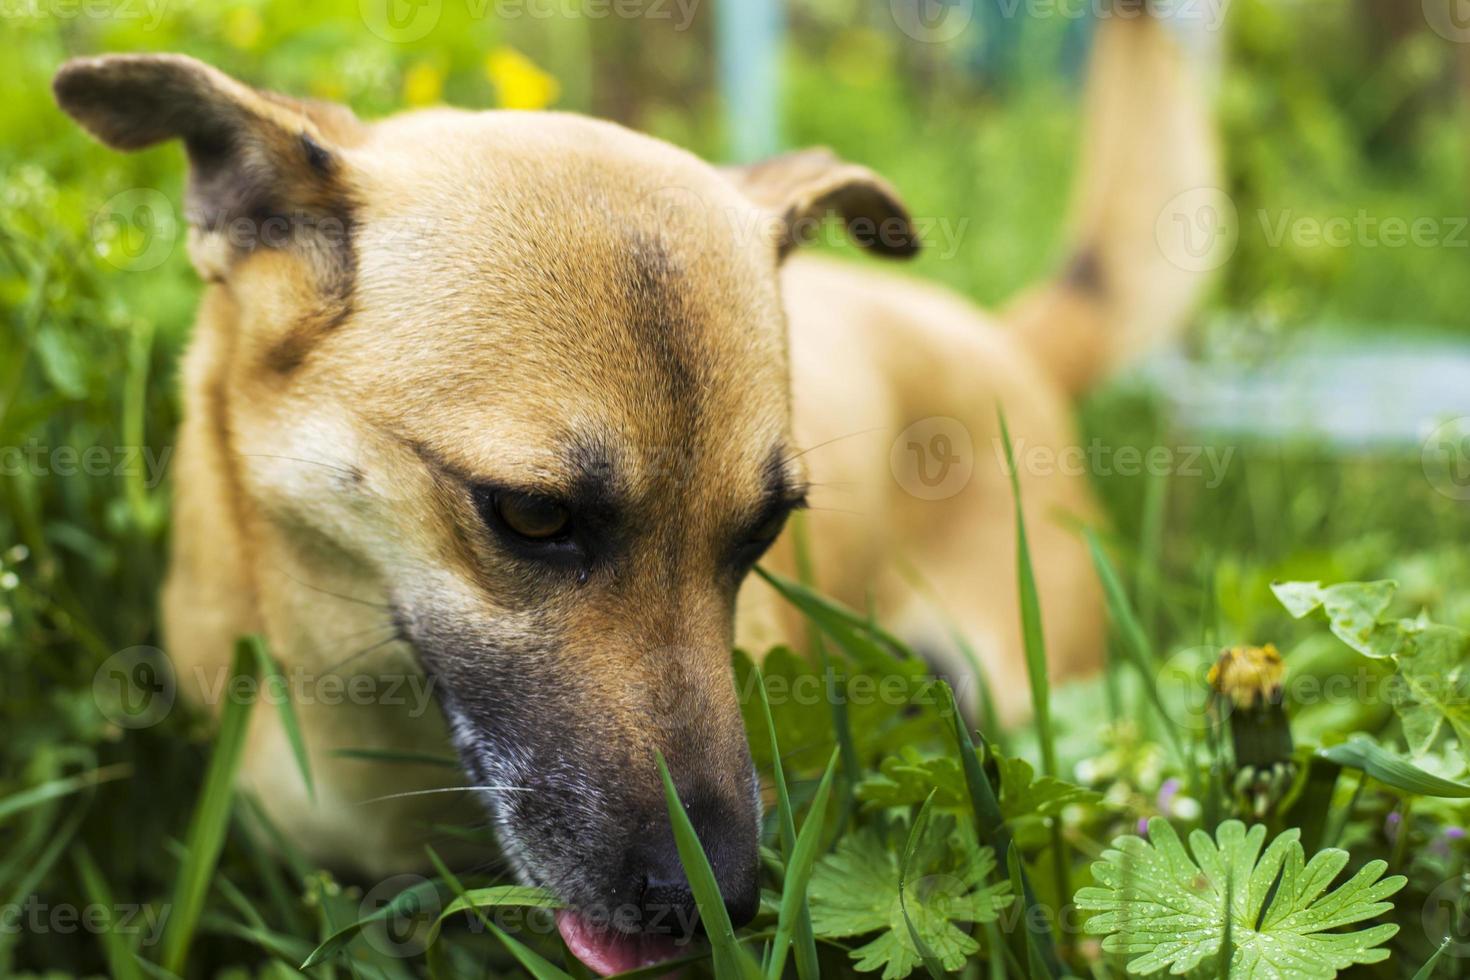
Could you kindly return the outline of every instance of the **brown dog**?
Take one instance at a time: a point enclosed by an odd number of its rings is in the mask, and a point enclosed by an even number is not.
[[[1074,250],[1065,272],[992,321],[953,294],[853,264],[787,256],[814,218],[836,212],[874,253],[909,255],[917,236],[894,190],[869,171],[814,150],[724,172],[657,140],[574,115],[434,109],[364,124],[347,109],[259,92],[180,55],[126,55],[69,61],[54,83],[61,106],[104,142],[127,151],[179,137],[190,156],[191,258],[208,285],[186,365],[171,578],[163,601],[168,646],[183,685],[211,703],[237,635],[259,632],[295,677],[365,680],[356,697],[301,696],[298,708],[315,772],[317,800],[308,797],[275,712],[254,713],[243,777],[281,827],[316,859],[379,873],[422,865],[423,823],[444,810],[445,796],[409,795],[369,807],[362,800],[443,787],[443,771],[340,757],[343,747],[440,752],[450,740],[487,804],[516,873],[580,908],[632,907],[622,932],[597,933],[574,913],[562,921],[574,950],[603,971],[645,959],[658,914],[693,911],[665,814],[653,750],[666,755],[738,923],[756,910],[758,796],[728,663],[733,641],[754,651],[800,635],[800,624],[748,570],[763,554],[779,570],[791,560],[779,533],[791,511],[809,503],[817,582],[830,595],[866,607],[962,676],[935,609],[943,608],[978,651],[1007,717],[1024,715],[1027,689],[1019,638],[1011,493],[996,455],[996,403],[1003,403],[1016,439],[1057,450],[1073,442],[1068,396],[1186,316],[1202,278],[1170,264],[1158,236],[1169,201],[1217,179],[1206,116],[1167,30],[1151,19],[1118,15],[1101,27]],[[1083,477],[1021,473],[1055,676],[1096,669],[1103,639],[1099,595],[1083,547],[1057,517],[1094,515]],[[408,710],[376,684],[395,676],[431,685],[440,711]],[[934,596],[916,596],[909,569],[931,584]],[[955,483],[933,468],[960,465]]]

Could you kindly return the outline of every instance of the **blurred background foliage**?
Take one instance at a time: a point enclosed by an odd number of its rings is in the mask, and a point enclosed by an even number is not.
[[[17,0],[0,6],[0,62],[8,79],[0,123],[0,447],[146,447],[160,460],[171,445],[177,416],[176,370],[200,289],[180,242],[152,269],[126,259],[99,219],[114,196],[146,187],[179,201],[184,158],[173,144],[126,156],[99,147],[54,108],[48,82],[65,57],[107,51],[172,50],[190,53],[254,84],[349,103],[365,117],[432,103],[589,111],[666,138],[716,160],[726,156],[728,114],[716,78],[714,0],[696,3],[686,30],[674,4],[670,19],[478,17],[490,4],[445,0],[437,27],[421,40],[392,44],[366,29],[359,0],[222,2]],[[1324,219],[1368,215],[1449,220],[1470,214],[1469,45],[1451,43],[1429,29],[1416,3],[1234,0],[1215,69],[1231,196],[1241,214],[1241,244],[1185,344],[1199,356],[1267,363],[1297,336],[1323,330],[1356,336],[1470,338],[1470,233],[1440,247],[1305,247],[1272,241],[1258,214]],[[99,785],[86,808],[70,801],[0,828],[0,899],[69,887],[63,853],[72,840],[88,840],[118,892],[156,894],[172,873],[136,841],[181,833],[201,759],[197,725],[183,717],[126,738],[99,713],[90,688],[98,664],[116,650],[158,642],[155,607],[165,542],[168,486],[116,454],[106,472],[67,475],[6,466],[0,491],[0,794],[106,764],[166,775],[182,792],[142,792],[138,782]],[[1061,16],[985,21],[948,44],[919,44],[896,29],[887,0],[790,0],[781,62],[781,143],[826,145],[891,177],[917,213],[965,223],[958,254],[922,256],[913,270],[992,305],[1051,268],[1061,243],[1080,123],[1077,98],[1089,24]],[[1266,588],[1273,579],[1400,578],[1405,608],[1429,607],[1440,621],[1470,624],[1466,504],[1434,492],[1420,469],[1418,445],[1345,454],[1307,440],[1242,442],[1221,486],[1174,476],[1103,476],[1098,481],[1149,626],[1167,643],[1293,641],[1305,628],[1289,624]],[[1116,385],[1083,406],[1083,430],[1116,445],[1178,444],[1168,406],[1144,385]],[[97,971],[99,949],[50,937],[0,934],[0,975],[15,959]]]

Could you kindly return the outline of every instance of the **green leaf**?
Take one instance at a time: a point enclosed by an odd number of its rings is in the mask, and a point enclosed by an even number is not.
[[[1326,980],[1348,966],[1380,962],[1390,954],[1380,946],[1398,931],[1398,925],[1383,924],[1350,932],[1332,931],[1391,911],[1392,903],[1382,900],[1404,886],[1403,876],[1381,877],[1388,866],[1382,860],[1369,861],[1356,875],[1328,893],[1327,888],[1349,861],[1347,852],[1332,847],[1319,852],[1306,864],[1296,829],[1284,831],[1261,853],[1267,829],[1259,824],[1248,829],[1235,819],[1221,824],[1214,839],[1199,829],[1189,836],[1192,859],[1168,821],[1155,817],[1148,825],[1149,840],[1131,835],[1118,838],[1091,870],[1098,884],[1077,891],[1077,907],[1099,913],[1086,922],[1087,932],[1105,935],[1103,950],[1133,956],[1126,966],[1131,974],[1150,974],[1166,968],[1179,975],[1218,955],[1229,918],[1231,977],[1287,977]]]
[[[964,805],[967,798],[966,782],[959,759],[952,755],[929,756],[909,745],[881,761],[878,772],[866,777],[857,787],[856,798],[875,807],[909,806],[923,803],[932,792],[936,807],[952,808]],[[1065,807],[1075,804],[1092,805],[1102,801],[1102,794],[1054,777],[1036,777],[1034,768],[1023,759],[1006,757],[992,751],[1000,776],[1000,815],[1007,820],[1029,817],[1057,817]]]
[[[1403,639],[1403,650],[1394,658],[1399,669],[1389,686],[1389,700],[1399,715],[1406,739],[1412,752],[1418,756],[1430,750],[1447,724],[1454,731],[1462,746],[1470,747],[1470,634],[1448,626],[1407,621],[1398,625]]]
[[[454,893],[456,897],[433,924],[428,945],[432,949],[442,924],[448,916],[465,911],[472,911],[481,924],[502,943],[517,961],[537,980],[574,980],[571,976],[501,929],[482,912],[482,908],[515,906],[530,907],[556,907],[560,905],[541,889],[510,886],[475,890],[466,890],[458,879],[443,862],[431,846],[426,851],[435,868]]]
[[[215,744],[185,840],[186,857],[179,870],[172,897],[172,913],[163,935],[161,964],[168,972],[181,975],[224,840],[234,799],[235,776],[244,747],[252,703],[251,699],[225,698]],[[240,677],[254,678],[259,659],[259,637],[244,637],[237,642],[226,690]]]
[[[1000,775],[1001,787],[1000,804],[1002,816],[1008,820],[1030,817],[1055,818],[1067,807],[1073,805],[1095,805],[1103,800],[1102,794],[1052,776],[1036,777],[1033,767],[1022,758],[1008,758],[992,752]]]
[[[1319,750],[1318,755],[1342,766],[1363,771],[1382,783],[1415,795],[1444,798],[1470,799],[1470,785],[1442,778],[1422,769],[1377,743],[1367,736],[1357,735],[1346,743]]]
[[[1001,812],[1000,806],[990,782],[983,769],[969,730],[960,713],[947,683],[940,682],[938,687],[944,700],[941,709],[952,721],[954,739],[957,746],[969,796],[977,839],[986,843],[996,852],[1010,854],[1013,846],[1013,838]],[[1041,955],[1047,967],[1047,975],[1055,975],[1060,969],[1060,959],[1056,951],[1054,938],[1048,929],[1039,938],[1027,929],[1025,939],[1028,949],[1031,944],[1039,945]],[[1021,897],[1024,903],[1027,922],[1041,910],[1039,900],[1023,869],[1018,869]]]
[[[90,904],[101,909],[107,918],[100,931],[101,938],[111,975],[116,980],[142,980],[143,975],[136,956],[126,936],[115,927],[113,920],[118,908],[114,901],[106,880],[85,845],[79,844],[73,849],[72,858]]]
[[[786,892],[782,898],[781,916],[786,916],[786,902],[792,889],[791,879],[798,843],[793,810],[786,781],[779,743],[762,673],[753,664],[750,668],[758,693],[757,702],[766,733],[769,740],[774,782],[777,794],[779,831],[786,868]],[[785,942],[794,943],[798,975],[803,980],[816,980],[819,976],[819,965],[808,905],[805,896],[806,881],[815,858],[815,841],[810,847],[810,857],[805,857],[799,906],[793,913],[792,933]],[[832,769],[831,764],[819,788],[822,810],[814,823],[811,814],[818,814],[818,804],[814,797],[807,821],[814,827],[813,836],[819,838],[821,822],[824,817]],[[768,976],[779,977],[786,953],[786,945],[778,924],[777,940],[770,957],[776,968],[767,970]]]
[[[1158,687],[1157,666],[1151,645],[1129,601],[1121,580],[1094,533],[1089,529],[1086,535],[1095,570],[1103,587],[1105,600],[1112,620],[1121,640],[1120,647],[1127,661],[1138,674],[1144,690],[1178,759],[1183,763],[1186,758],[1177,725],[1165,707]]]
[[[807,816],[788,858],[777,926],[766,974],[768,980],[778,980],[783,970],[788,947],[793,941],[793,936],[801,936],[801,926],[805,925],[805,941],[810,943],[808,970],[816,977],[816,953],[807,895],[808,886],[820,845],[829,797],[840,754],[834,751],[809,808]],[[801,970],[800,948],[798,949],[798,965]]]
[[[1389,608],[1398,585],[1390,579],[1370,582],[1350,582],[1324,587],[1318,582],[1294,582],[1272,583],[1272,591],[1293,618],[1303,618],[1319,608],[1324,610],[1332,632],[1359,653],[1376,658],[1388,657],[1396,652],[1397,630],[1383,627],[1379,621]]]
[[[1018,471],[1004,411],[997,406],[997,414],[1012,492],[1016,533],[1017,576],[1023,641],[1035,727],[1041,752],[1043,772],[1054,777],[1058,770],[1051,722],[1049,677],[1038,592],[1032,567],[1024,517]]]
[[[925,666],[902,642],[845,606],[804,585],[758,566],[756,573],[803,613],[813,623],[865,669],[880,675],[896,674],[921,677]]]
[[[932,791],[921,807],[908,836],[900,863],[899,894],[900,907],[909,936],[932,980],[942,980],[946,975],[945,969],[918,931],[909,912],[907,903],[908,877],[913,864],[914,855],[928,828],[933,796]]]
[[[290,686],[279,665],[269,652],[263,638],[254,644],[259,668],[264,678],[262,687],[276,703],[281,724],[291,748],[297,767],[310,798],[314,804],[316,797],[308,753],[291,694]]]
[[[72,776],[55,779],[10,795],[0,799],[0,821],[54,799],[80,792],[105,782],[126,777],[132,775],[132,767],[126,764],[118,763]]]
[[[1023,934],[1028,976],[1034,980],[1048,980],[1057,974],[1048,965],[1039,947],[1036,930],[1032,928],[1033,919],[1028,915],[1021,924]],[[1012,842],[1007,853],[1007,872],[1013,888],[1026,889],[1024,873],[1017,848]],[[1050,941],[1050,930],[1046,929],[1044,933]]]
[[[1451,944],[1451,939],[1447,936],[1434,953],[1415,974],[1412,980],[1428,980],[1434,973],[1437,964]]]
[[[1009,882],[986,883],[995,866],[994,851],[976,846],[971,836],[954,831],[954,817],[944,817],[946,832],[937,835],[941,844],[911,857],[913,867],[925,873],[901,896],[902,869],[899,858],[870,827],[841,839],[834,853],[821,860],[814,872],[809,891],[813,926],[819,938],[834,939],[878,933],[870,942],[850,952],[858,971],[883,970],[884,980],[906,977],[923,961],[920,951],[909,931],[909,923],[946,970],[957,970],[980,949],[975,939],[953,923],[991,923],[1012,900]]]
[[[709,941],[717,980],[740,980],[744,978],[760,978],[759,967],[738,943],[714,873],[703,847],[684,807],[662,754],[656,752],[656,761],[664,787],[666,802],[679,855]]]
[[[905,746],[897,753],[882,760],[877,773],[868,774],[856,787],[855,794],[858,799],[875,807],[896,807],[922,804],[933,792],[936,805],[944,807],[961,806],[966,798],[965,782],[959,761],[952,755],[927,755],[912,746]]]

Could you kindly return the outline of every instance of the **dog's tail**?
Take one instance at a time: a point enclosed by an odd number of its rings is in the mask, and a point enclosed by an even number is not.
[[[1086,131],[1075,197],[1068,257],[1061,274],[1019,296],[1002,312],[1005,321],[1069,390],[1079,393],[1124,361],[1180,329],[1196,305],[1232,233],[1221,205],[1218,148],[1202,80],[1189,62],[1173,26],[1148,11],[1145,0],[1114,0],[1109,16],[1101,21],[1095,41],[1086,94]]]

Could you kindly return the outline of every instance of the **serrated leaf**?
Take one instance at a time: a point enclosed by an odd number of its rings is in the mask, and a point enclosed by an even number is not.
[[[927,756],[912,747],[906,747],[882,761],[878,773],[866,777],[855,790],[858,799],[878,807],[920,805],[933,793],[935,807],[952,808],[965,805],[966,785],[959,761],[951,755]],[[1055,777],[1036,777],[1034,768],[1024,759],[1006,757],[992,752],[1000,774],[1000,812],[1008,820],[1025,817],[1054,817],[1071,804],[1091,805],[1101,801],[1101,794]]]
[[[1399,669],[1389,688],[1389,700],[1399,715],[1411,751],[1417,756],[1430,750],[1446,723],[1454,730],[1462,745],[1470,745],[1470,669],[1466,665],[1470,651],[1470,635],[1453,627],[1405,621],[1400,624],[1406,649],[1395,658]]]
[[[1393,907],[1384,899],[1404,886],[1403,876],[1382,877],[1386,862],[1370,861],[1349,880],[1330,892],[1326,889],[1347,864],[1348,852],[1329,847],[1305,862],[1297,829],[1284,831],[1262,852],[1266,831],[1263,824],[1247,828],[1235,819],[1221,824],[1214,839],[1199,829],[1190,834],[1190,855],[1168,821],[1155,817],[1148,825],[1149,840],[1132,835],[1118,838],[1091,870],[1098,884],[1077,891],[1077,907],[1099,913],[1086,922],[1087,932],[1105,935],[1103,950],[1133,956],[1126,966],[1131,974],[1148,974],[1168,968],[1173,975],[1188,972],[1218,954],[1227,929],[1231,944],[1230,977],[1325,979],[1352,965],[1379,962],[1389,955],[1380,945],[1397,932],[1397,925],[1385,924],[1350,932],[1329,931],[1379,916]]]
[[[992,752],[999,770],[1001,786],[1000,805],[1003,817],[1008,820],[1031,816],[1048,818],[1058,816],[1065,807],[1075,804],[1090,805],[1102,801],[1102,794],[1051,776],[1036,778],[1034,768],[1023,759],[1005,757]]]
[[[929,844],[913,855],[905,901],[900,897],[901,860],[871,828],[842,839],[834,853],[824,858],[813,873],[809,893],[814,932],[824,940],[878,934],[872,941],[850,952],[858,971],[883,970],[883,980],[896,980],[911,973],[923,960],[909,930],[909,921],[930,952],[948,970],[957,970],[980,949],[974,938],[955,924],[995,922],[1000,910],[1012,901],[1009,882],[985,884],[996,864],[992,849],[977,847],[969,837],[956,831],[953,817],[935,817]],[[932,847],[935,838],[949,846]]]
[[[878,772],[865,777],[855,790],[855,796],[861,801],[880,807],[910,806],[923,803],[933,791],[936,806],[951,807],[960,806],[965,798],[965,785],[959,762],[953,756],[943,755],[929,756],[910,746],[905,746],[896,754],[885,758],[880,764]]]
[[[1288,582],[1271,584],[1272,591],[1293,618],[1303,618],[1319,608],[1325,612],[1331,631],[1356,651],[1370,657],[1385,658],[1397,652],[1398,630],[1379,621],[1389,608],[1398,585],[1390,579],[1370,582],[1346,582],[1324,587],[1319,582]]]

